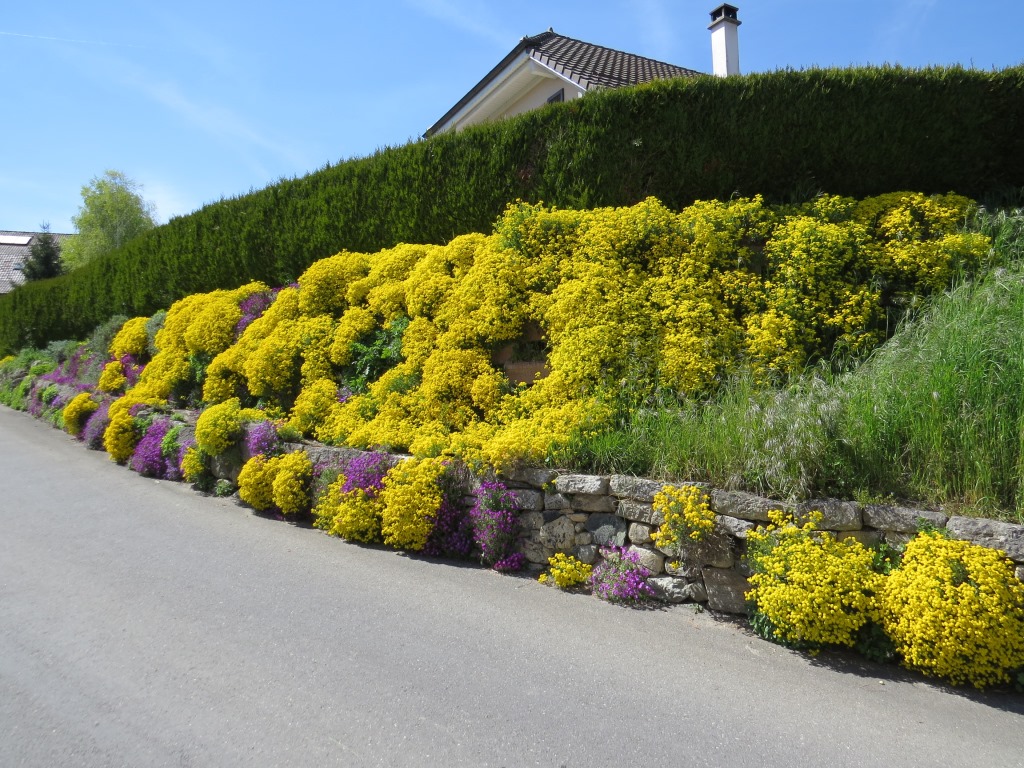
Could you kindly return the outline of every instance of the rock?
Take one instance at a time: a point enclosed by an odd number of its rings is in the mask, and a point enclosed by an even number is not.
[[[768,511],[792,511],[792,505],[760,497],[749,493],[736,491],[725,491],[713,489],[710,495],[712,509],[720,515],[758,522],[768,522]]]
[[[856,502],[831,499],[822,499],[803,502],[797,505],[796,516],[798,522],[802,523],[808,520],[811,513],[816,511],[822,513],[822,518],[816,525],[819,530],[837,531],[860,530],[863,526],[860,504]]]
[[[536,512],[524,512],[519,515],[519,522],[520,526],[524,531],[533,530],[538,531],[545,522],[543,514]]]
[[[578,546],[583,546],[593,544],[593,535],[588,532],[577,532],[575,539],[575,544]]]
[[[647,544],[651,542],[651,527],[640,523],[631,523],[628,528],[628,539],[634,544]]]
[[[608,514],[592,514],[584,525],[587,532],[592,535],[594,544],[601,546],[625,546],[627,527],[626,522],[616,515]]]
[[[878,545],[882,539],[881,531],[875,530],[862,530],[858,531],[843,531],[837,533],[836,539],[840,541],[847,539],[854,539],[861,543],[865,547],[870,548]]]
[[[537,488],[541,488],[553,482],[557,476],[557,472],[548,469],[527,467],[521,467],[513,470],[507,474],[507,478],[513,482],[522,483]]]
[[[596,559],[598,550],[596,546],[591,544],[578,546],[575,551],[575,556],[582,562],[588,564],[593,564]]]
[[[544,498],[544,508],[548,510],[558,510],[569,509],[571,506],[570,498],[564,494],[556,493],[545,493]]]
[[[655,494],[660,493],[665,483],[647,479],[624,475],[613,475],[609,482],[609,492],[613,495],[620,498],[649,503],[653,502]]]
[[[1015,571],[1015,575],[1018,580],[1024,582],[1024,565],[1016,567]]]
[[[708,606],[713,610],[736,614],[747,614],[747,609],[744,594],[752,588],[746,578],[733,569],[704,568],[703,572],[704,582],[708,597]]]
[[[583,494],[576,494],[571,497],[571,507],[575,510],[590,512],[610,513],[615,511],[618,503],[615,498],[607,495]]]
[[[217,478],[227,480],[236,485],[242,466],[241,452],[239,446],[232,446],[220,454],[210,457],[210,472]]]
[[[315,443],[303,443],[299,444],[287,443],[287,452],[305,451],[310,461],[314,465],[330,466],[342,468],[352,459],[367,453],[356,449],[341,447],[327,446]],[[246,453],[244,446],[244,441],[241,441],[242,449]],[[243,459],[250,458],[243,454]]]
[[[534,511],[540,511],[545,509],[544,494],[540,491],[525,489],[517,489],[512,492],[516,500],[516,508],[523,510]]]
[[[608,477],[585,475],[561,475],[555,479],[555,489],[558,493],[579,494],[607,494],[609,483]]]
[[[547,566],[549,557],[554,556],[554,551],[543,546],[540,542],[532,540],[526,540],[520,543],[519,551],[521,551],[529,562]]]
[[[731,568],[735,561],[735,555],[733,543],[734,539],[724,531],[715,529],[704,541],[696,542],[688,540],[682,542],[675,554],[682,562],[697,566],[708,566],[716,568]]]
[[[671,603],[681,603],[689,601],[704,602],[708,597],[702,584],[692,583],[685,579],[668,576],[649,578],[647,582],[652,589],[656,598]]]
[[[664,567],[666,573],[670,575],[686,579],[690,581],[698,580],[702,578],[702,567],[676,561],[666,560]]]
[[[748,521],[724,515],[716,515],[715,521],[716,529],[738,539],[745,539],[748,532],[755,528],[754,524]]]
[[[914,534],[918,531],[920,522],[925,522],[939,528],[944,527],[948,521],[948,517],[940,512],[885,505],[868,504],[863,506],[863,521],[866,526],[880,530],[895,531]]]
[[[644,523],[656,527],[660,527],[664,521],[663,514],[654,510],[651,504],[627,500],[620,500],[618,504],[616,512],[618,516],[632,521]]]
[[[897,547],[902,546],[909,542],[916,535],[894,531],[882,531],[882,540],[891,546]]]
[[[1024,526],[978,518],[956,517],[950,517],[946,527],[953,538],[969,541],[993,549],[1001,550],[1012,560],[1019,564],[1024,562]]]
[[[568,551],[574,546],[576,533],[574,525],[568,518],[563,516],[542,526],[539,533],[540,543],[549,548],[560,551]]]
[[[665,560],[664,555],[654,550],[633,546],[629,546],[628,551],[637,554],[640,565],[646,568],[653,576],[662,573]]]
[[[585,512],[573,512],[566,515],[569,519],[575,523],[583,523],[589,519],[590,515]]]

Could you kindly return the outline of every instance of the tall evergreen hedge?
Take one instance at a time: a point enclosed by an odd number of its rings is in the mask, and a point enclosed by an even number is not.
[[[801,200],[819,191],[858,197],[905,189],[931,193],[952,191],[975,197],[998,195],[1024,186],[1024,66],[992,72],[945,67],[920,70],[887,67],[774,72],[729,78],[704,77],[651,83],[640,87],[598,93],[502,122],[384,150],[217,203],[158,227],[113,253],[69,275],[24,286],[0,299],[0,353],[59,338],[81,337],[111,314],[146,315],[190,293],[238,285],[253,278],[279,285],[293,280],[309,263],[342,250],[374,251],[403,242],[442,243],[463,232],[487,231],[508,202],[520,199],[567,207],[629,205],[653,194],[670,207],[682,207],[696,200],[762,193],[771,201]]]

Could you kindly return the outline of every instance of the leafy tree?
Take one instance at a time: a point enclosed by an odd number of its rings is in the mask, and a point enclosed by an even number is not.
[[[65,244],[64,262],[68,269],[77,269],[98,257],[116,249],[155,226],[153,203],[144,200],[140,193],[142,187],[119,171],[107,170],[102,176],[93,178],[81,191],[83,202],[77,215],[71,218],[79,234]]]
[[[49,224],[45,223],[41,224],[42,233],[37,236],[30,250],[30,254],[20,268],[26,281],[31,281],[55,277],[63,273],[63,267],[61,259],[61,248],[54,235],[49,232]]]

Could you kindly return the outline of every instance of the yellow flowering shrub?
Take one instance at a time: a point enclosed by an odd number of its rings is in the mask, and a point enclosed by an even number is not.
[[[65,430],[70,434],[77,437],[80,433],[87,419],[100,406],[92,398],[91,393],[83,392],[77,395],[65,406],[62,416]]]
[[[267,417],[264,413],[256,409],[242,409],[237,398],[233,398],[221,403],[210,406],[202,412],[196,422],[195,437],[197,445],[209,455],[214,456],[222,453],[234,444],[240,436],[245,422],[263,420]]]
[[[109,417],[110,421],[104,433],[103,442],[104,448],[110,456],[112,460],[118,463],[124,463],[131,457],[137,443],[141,436],[136,431],[134,417],[131,412],[131,407],[135,404],[130,397],[122,397],[112,403],[109,409]]]
[[[369,258],[364,254],[343,252],[334,256],[319,260],[309,267],[299,278],[299,309],[303,315],[340,315],[347,306],[347,292],[350,284],[366,277],[369,270]]]
[[[892,640],[904,666],[960,684],[969,683],[979,688],[1010,681],[1010,672],[1024,667],[1024,585],[1016,579],[1011,562],[1000,552],[963,541],[949,539],[936,532],[924,532],[908,542],[900,566],[889,575],[880,597],[883,627]]]
[[[882,591],[885,577],[873,571],[873,554],[853,538],[838,541],[831,533],[816,531],[815,518],[801,526],[780,513],[771,513],[772,524],[748,532],[748,561],[754,573],[749,579],[752,588],[745,597],[753,606],[751,621],[756,631],[769,639],[793,646],[814,649],[827,645],[855,646],[861,629],[870,622],[880,623],[878,594]]]
[[[182,473],[186,481],[192,483],[199,481],[206,471],[205,453],[196,446],[190,446],[182,457],[181,466]]]
[[[382,541],[383,504],[379,496],[371,496],[359,488],[340,495],[330,533],[348,540],[366,543],[377,543]]]
[[[709,506],[709,497],[698,486],[690,485],[677,486],[665,485],[654,497],[653,509],[662,514],[664,521],[657,531],[652,532],[652,538],[659,547],[667,549],[691,542],[697,543],[703,541],[713,532],[715,525],[715,514]]]
[[[272,484],[273,503],[286,515],[299,513],[308,510],[310,506],[309,486],[312,479],[313,467],[305,451],[296,451],[276,458],[274,466],[274,475]]]
[[[434,518],[443,499],[438,481],[446,469],[447,461],[438,458],[406,459],[391,469],[384,478],[382,491],[379,496],[381,507],[381,530],[383,542],[389,546],[399,549],[418,551],[425,546],[432,530]]]
[[[120,393],[125,387],[127,383],[127,379],[124,374],[122,365],[119,360],[114,360],[107,363],[104,367],[102,371],[97,385],[99,390],[109,393]]]
[[[238,491],[240,499],[258,511],[265,511],[271,509],[274,505],[274,497],[273,486],[278,462],[276,458],[269,458],[260,453],[251,458],[243,465],[238,478]]]
[[[537,578],[540,583],[554,583],[559,589],[566,589],[586,583],[592,573],[592,566],[581,561],[574,556],[563,553],[557,553],[548,560],[549,568]]]
[[[148,339],[145,325],[149,322],[149,317],[136,317],[126,322],[114,337],[109,347],[109,355],[116,360],[127,354],[140,358],[146,355],[147,351]]]

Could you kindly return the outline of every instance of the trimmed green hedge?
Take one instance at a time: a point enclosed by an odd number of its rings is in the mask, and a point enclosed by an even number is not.
[[[153,230],[114,253],[67,276],[27,285],[0,299],[0,353],[60,338],[81,338],[111,314],[145,315],[189,293],[236,286],[254,278],[278,285],[291,281],[313,261],[341,250],[373,252],[403,242],[442,243],[463,232],[487,231],[508,202],[518,199],[567,207],[626,206],[653,195],[675,209],[697,200],[761,193],[774,202],[804,199],[819,191],[861,197],[903,189],[932,193],[953,191],[977,198],[1003,195],[1024,186],[1024,66],[995,71],[942,68],[915,70],[887,67],[776,72],[724,79],[711,77],[657,82],[635,88],[602,92],[495,124],[439,136],[345,162],[236,198],[223,200]]]

